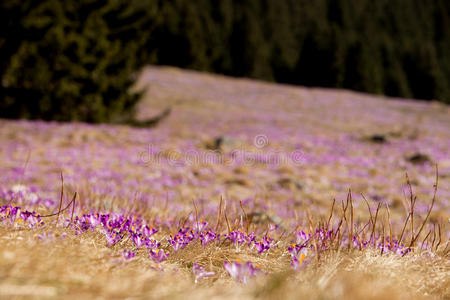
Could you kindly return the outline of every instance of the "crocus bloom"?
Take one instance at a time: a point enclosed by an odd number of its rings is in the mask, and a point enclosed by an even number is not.
[[[160,245],[160,243],[155,240],[148,238],[146,239],[145,240],[145,247],[148,249],[155,249],[159,247]]]
[[[111,231],[113,232],[107,232],[105,233],[107,240],[107,245],[110,246],[114,245],[115,244],[123,238],[123,236],[119,233],[115,231]]]
[[[149,237],[153,235],[159,231],[155,228],[151,227],[150,228],[146,225],[145,227],[144,225],[143,234],[147,237]]]
[[[163,250],[159,249],[151,249],[150,252],[150,256],[154,262],[159,263],[167,259],[168,255],[168,253],[165,253]]]
[[[258,252],[260,254],[265,251],[269,250],[270,249],[272,245],[273,239],[267,236],[266,236],[259,242],[255,242],[255,248]]]
[[[200,238],[203,247],[204,247],[211,241],[215,240],[217,236],[216,233],[213,232],[209,230],[200,234],[199,238]]]
[[[204,268],[204,267],[199,266],[197,263],[194,263],[193,266],[193,273],[195,277],[195,283],[197,283],[199,279],[206,277],[214,276],[215,272],[206,272]]]
[[[129,260],[135,257],[135,253],[129,250],[123,250],[121,253],[121,254],[123,258],[123,259],[128,260]]]
[[[145,244],[145,240],[142,236],[141,234],[131,233],[131,238],[135,244],[136,248],[139,248]]]
[[[248,282],[249,277],[255,276],[257,274],[258,268],[255,268],[249,261],[245,264],[240,264],[242,263],[236,262],[230,263],[225,261],[224,266],[226,270],[230,275],[232,277],[237,281],[239,282],[246,283]]]

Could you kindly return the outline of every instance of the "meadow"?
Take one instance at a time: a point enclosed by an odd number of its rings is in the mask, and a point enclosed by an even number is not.
[[[0,293],[1,297],[110,298],[174,298],[385,299],[450,299],[450,117],[450,107],[441,103],[389,98],[342,90],[297,87],[200,73],[165,67],[148,67],[142,73],[134,89],[146,91],[137,109],[139,119],[146,120],[170,108],[170,114],[155,127],[145,128],[117,125],[0,120]]]

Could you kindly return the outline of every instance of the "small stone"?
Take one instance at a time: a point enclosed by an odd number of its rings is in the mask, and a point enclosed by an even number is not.
[[[384,144],[382,143],[387,143],[387,139],[385,135],[380,134],[376,134],[371,136],[370,135],[369,139],[371,142],[375,143]]]
[[[423,164],[431,162],[431,160],[429,156],[425,154],[420,153],[416,153],[411,156],[407,158],[408,161],[414,164]]]

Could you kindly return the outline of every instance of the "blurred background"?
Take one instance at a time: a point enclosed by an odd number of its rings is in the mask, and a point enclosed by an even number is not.
[[[146,65],[170,65],[189,69],[298,85],[340,88],[398,97],[450,102],[450,2],[445,0],[228,0],[217,1],[162,0],[72,0],[60,1],[2,0],[0,6],[0,117],[66,121],[75,120],[89,122],[125,122],[133,119],[133,109],[140,96],[129,91],[140,70]]]

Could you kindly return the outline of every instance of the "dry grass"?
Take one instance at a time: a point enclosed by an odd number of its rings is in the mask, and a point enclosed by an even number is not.
[[[403,257],[392,255],[380,255],[379,251],[368,249],[363,251],[339,252],[335,251],[323,254],[319,262],[311,261],[309,265],[297,272],[288,271],[289,258],[276,252],[265,258],[259,258],[247,251],[237,253],[228,246],[219,247],[211,246],[204,251],[197,245],[189,246],[177,255],[172,256],[164,265],[164,271],[157,271],[154,265],[143,252],[129,263],[119,262],[118,249],[108,249],[99,234],[88,233],[81,236],[67,235],[64,239],[45,242],[37,240],[33,231],[14,231],[2,229],[0,244],[0,294],[4,297],[25,297],[31,294],[40,298],[50,297],[65,298],[142,298],[209,298],[326,299],[446,299],[450,296],[450,263],[447,257],[436,256],[432,257],[424,253]],[[262,269],[270,273],[266,275],[261,275],[247,285],[235,283],[222,268],[224,260],[238,259],[249,260],[262,265]],[[209,267],[217,273],[214,277],[203,280],[197,285],[193,284],[192,267],[194,261]],[[64,230],[53,227],[55,235],[60,235]]]
[[[350,92],[273,85],[247,80],[238,80],[162,68],[152,68],[147,71],[150,89],[138,112],[144,120],[156,115],[169,106],[174,108],[171,116],[155,131],[137,130],[123,126],[94,126],[79,124],[49,124],[28,122],[0,121],[0,173],[1,188],[8,188],[17,183],[42,187],[52,199],[58,199],[60,169],[66,175],[64,208],[77,191],[75,215],[97,211],[137,214],[152,223],[157,217],[170,223],[155,235],[170,256],[158,267],[148,256],[148,250],[138,249],[135,259],[125,262],[119,253],[124,249],[135,250],[131,241],[126,239],[109,248],[103,233],[90,231],[75,236],[73,230],[55,226],[56,215],[45,219],[46,226],[36,229],[18,229],[0,226],[0,298],[40,298],[107,299],[111,298],[226,299],[268,298],[278,299],[450,299],[449,219],[448,200],[450,179],[448,153],[448,107],[385,100]],[[135,160],[150,144],[160,146],[160,156],[167,158],[172,153],[183,153],[186,143],[192,143],[200,152],[219,135],[229,139],[237,145],[226,145],[225,153],[239,147],[252,152],[255,134],[266,133],[271,140],[266,152],[281,146],[292,152],[299,142],[306,157],[319,158],[339,156],[332,164],[303,161],[301,165],[281,165],[276,168],[262,164],[195,164],[177,170],[164,163],[152,164]],[[204,249],[197,240],[175,253],[165,239],[196,210],[197,218],[206,218],[211,227],[224,235],[230,228],[256,232],[259,238],[265,234],[269,223],[280,223],[280,229],[272,235],[279,246],[261,255],[245,247],[237,250],[230,242],[210,243]],[[329,224],[341,224],[340,230],[327,251],[320,251],[320,259],[313,255],[296,272],[291,269],[287,248],[293,241],[293,227],[302,230],[327,227],[331,211],[333,215]],[[337,247],[338,241],[358,234],[368,240],[372,232],[382,241],[401,238],[406,246],[415,244],[415,252],[402,257],[370,247],[361,249]],[[441,167],[440,187],[434,211],[425,210],[432,202],[433,168],[414,167],[404,159],[417,147]],[[235,282],[224,269],[224,261],[250,261],[268,274],[261,274],[245,285]],[[408,170],[417,199],[407,194],[405,200],[400,190],[405,181],[403,170]],[[194,282],[193,263],[200,264],[216,275]],[[380,133],[390,139],[389,143],[377,146],[363,139]],[[165,189],[164,181],[181,179],[188,180]],[[41,215],[56,213],[45,207],[32,207]],[[132,201],[136,193],[157,201]],[[373,158],[372,163],[366,165],[349,158]],[[345,190],[351,185],[354,197],[345,201]],[[13,176],[22,165],[28,165],[26,174]],[[71,219],[72,206],[60,214]],[[43,241],[37,235],[51,232],[51,237]],[[430,244],[421,252],[420,246],[425,238]],[[311,255],[317,250],[317,241],[312,241]],[[247,198],[252,198],[252,207],[244,205]],[[104,186],[112,186],[112,192],[101,191]],[[219,205],[222,191],[226,201]],[[421,204],[416,213],[411,206]],[[370,211],[360,193],[366,196]],[[331,210],[333,196],[338,200]],[[224,208],[216,214],[215,206]]]
[[[135,258],[130,261],[121,260],[120,250],[133,248],[132,241],[126,240],[107,248],[103,233],[90,231],[77,235],[55,222],[48,222],[38,229],[17,229],[2,227],[0,234],[0,296],[9,298],[46,297],[63,298],[164,298],[179,299],[187,297],[197,299],[223,298],[232,299],[260,298],[273,299],[450,299],[450,263],[447,246],[443,242],[438,249],[422,251],[416,248],[414,253],[403,257],[389,253],[382,253],[379,249],[368,247],[362,250],[336,247],[330,241],[329,250],[320,251],[320,259],[310,259],[302,265],[300,270],[294,271],[289,267],[290,257],[286,250],[293,237],[288,234],[277,237],[280,244],[267,254],[257,255],[245,246],[238,248],[229,242],[211,243],[204,247],[197,241],[174,253],[167,244],[164,248],[172,254],[161,266],[151,261],[146,250],[139,249]],[[262,267],[263,273],[246,285],[235,282],[223,269],[223,261],[249,261]],[[350,193],[346,204],[342,203],[342,215],[329,215],[327,224],[334,219],[347,223],[353,219],[353,206]],[[192,263],[197,263],[216,273],[213,277],[203,279],[197,284],[193,284]],[[369,216],[373,226],[366,231],[379,232],[375,219],[381,217],[381,213]],[[155,236],[164,243],[170,228],[165,228]],[[309,219],[309,227],[316,228],[318,224]],[[51,233],[43,240],[37,237],[42,233]],[[70,209],[60,213],[70,217]],[[351,227],[346,234],[359,231]],[[398,239],[401,234],[398,230],[394,235]],[[219,213],[218,220],[224,221]],[[338,234],[338,240],[343,238]]]

